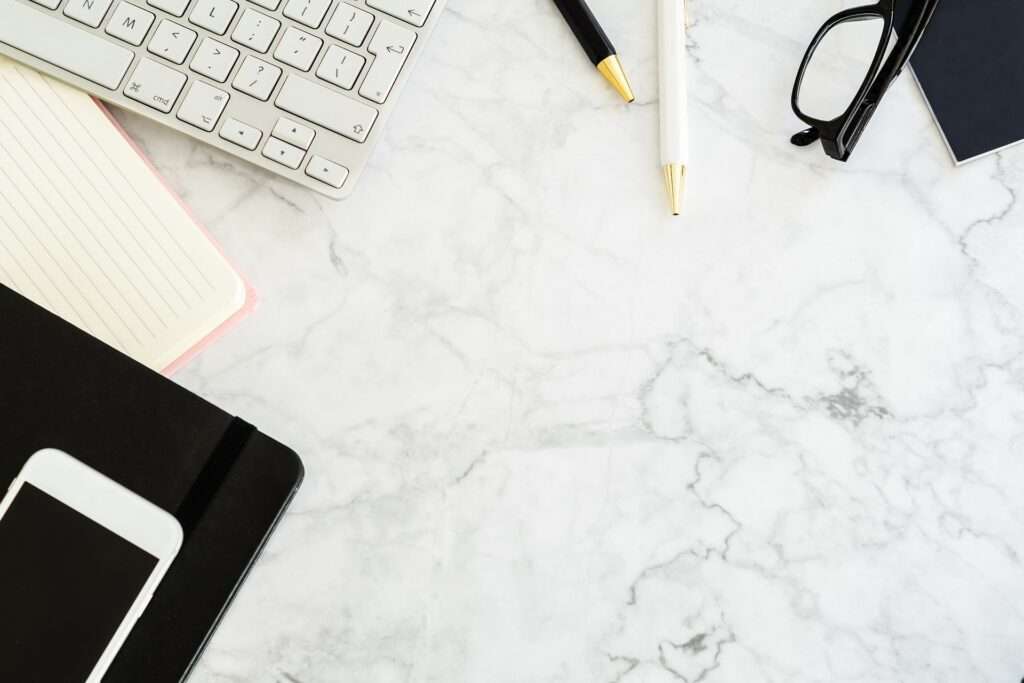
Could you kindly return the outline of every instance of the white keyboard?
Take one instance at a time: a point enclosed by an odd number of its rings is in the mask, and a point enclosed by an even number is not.
[[[83,89],[99,98],[148,117],[329,196],[341,199],[350,193],[367,162],[399,92],[446,2],[439,0],[0,0],[0,52]]]

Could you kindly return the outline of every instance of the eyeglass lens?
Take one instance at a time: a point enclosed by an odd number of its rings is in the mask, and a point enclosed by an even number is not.
[[[798,106],[805,115],[825,121],[832,120],[840,116],[848,109],[869,73],[871,65],[882,39],[885,23],[880,16],[864,16],[846,20],[832,27],[817,46],[810,59],[798,94]],[[895,43],[895,38],[889,35],[889,48]]]

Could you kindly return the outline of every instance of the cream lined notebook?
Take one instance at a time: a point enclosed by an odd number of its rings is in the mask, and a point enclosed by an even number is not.
[[[153,369],[168,370],[248,307],[247,287],[216,246],[103,109],[87,95],[0,57],[0,282]]]

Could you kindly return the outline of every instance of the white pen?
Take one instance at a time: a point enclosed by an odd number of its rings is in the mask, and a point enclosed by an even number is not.
[[[673,215],[679,216],[688,160],[688,119],[687,108],[685,0],[658,0],[659,16],[659,74],[662,166]]]

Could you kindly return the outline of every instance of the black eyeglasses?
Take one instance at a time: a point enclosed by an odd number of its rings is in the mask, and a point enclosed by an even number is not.
[[[877,4],[847,9],[831,17],[818,31],[805,54],[795,81],[792,96],[793,111],[809,128],[793,136],[791,142],[798,146],[807,146],[820,139],[826,153],[833,158],[844,162],[848,159],[885,93],[907,63],[923,35],[939,0],[899,0],[908,4],[909,11],[900,10],[897,24],[896,0],[880,0]]]

